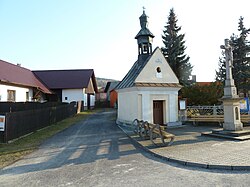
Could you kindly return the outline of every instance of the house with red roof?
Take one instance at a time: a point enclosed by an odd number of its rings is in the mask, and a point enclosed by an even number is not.
[[[93,69],[77,69],[73,70],[51,70],[37,71],[33,71],[34,74],[41,80],[43,84],[55,93],[57,98],[53,98],[53,100],[55,100],[69,103],[73,101],[82,101],[83,103],[84,108],[89,108],[87,109],[94,107],[95,103],[95,95],[98,91],[97,86],[95,75]]]
[[[46,100],[46,95],[51,95],[53,94],[50,89],[43,84],[33,73],[31,70],[25,68],[20,66],[21,65],[15,65],[5,61],[1,60],[0,61],[0,101],[19,102],[34,101],[38,101],[42,102]]]
[[[95,75],[93,69],[60,70],[52,70],[36,71],[32,71],[23,67],[1,60],[0,61],[0,102],[22,102],[37,101],[41,102],[50,101],[56,101],[67,102],[69,103],[73,101],[82,102],[84,107],[90,108],[95,105],[95,93],[97,93],[97,85]]]

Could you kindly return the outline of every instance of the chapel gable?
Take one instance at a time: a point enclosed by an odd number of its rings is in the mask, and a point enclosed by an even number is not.
[[[177,84],[180,82],[179,81],[175,74],[166,60],[159,47],[157,47],[154,51],[153,53],[148,60],[144,67],[139,74],[135,80],[135,83],[172,83]]]

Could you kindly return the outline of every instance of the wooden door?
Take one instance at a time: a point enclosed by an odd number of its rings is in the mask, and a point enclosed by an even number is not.
[[[161,124],[161,126],[164,122],[163,121],[163,101],[159,101],[160,100],[156,101],[153,101],[153,123],[156,124]]]

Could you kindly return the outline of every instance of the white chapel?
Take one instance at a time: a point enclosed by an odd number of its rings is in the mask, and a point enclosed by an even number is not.
[[[120,124],[122,123],[131,124],[134,119],[137,119],[147,121],[151,123],[166,125],[171,126],[178,124],[178,91],[180,90],[181,86],[178,79],[166,60],[159,47],[153,50],[152,49],[152,44],[154,36],[148,28],[148,18],[143,9],[143,14],[139,17],[140,21],[141,29],[135,38],[138,44],[138,59],[120,83],[117,85],[116,90],[118,94],[118,110],[117,123]]]

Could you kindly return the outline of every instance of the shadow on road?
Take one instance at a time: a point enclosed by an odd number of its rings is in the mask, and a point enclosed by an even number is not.
[[[20,174],[29,172],[33,172],[58,168],[63,167],[66,165],[72,165],[85,164],[97,161],[97,160],[102,159],[114,160],[126,155],[135,154],[139,152],[131,143],[131,141],[117,126],[114,121],[116,113],[114,110],[106,112],[102,112],[91,115],[88,119],[77,124],[56,135],[48,140],[41,146],[39,150],[13,165],[5,168],[0,173],[3,174]]]

